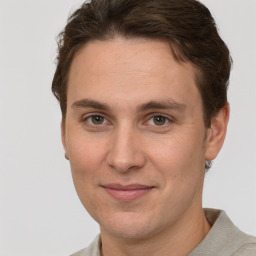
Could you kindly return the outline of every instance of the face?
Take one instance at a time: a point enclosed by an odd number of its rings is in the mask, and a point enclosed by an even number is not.
[[[72,174],[75,186],[81,202],[94,219],[99,223],[102,233],[125,238],[144,238],[175,226],[186,216],[193,216],[198,210],[202,209],[201,202],[205,160],[208,159],[209,130],[204,126],[201,96],[195,84],[194,67],[189,63],[178,64],[172,56],[169,46],[166,42],[159,41],[138,39],[128,40],[119,38],[111,41],[102,42],[98,41],[91,42],[84,46],[75,56],[71,66],[68,83],[66,120],[62,129],[63,144],[71,165]]]

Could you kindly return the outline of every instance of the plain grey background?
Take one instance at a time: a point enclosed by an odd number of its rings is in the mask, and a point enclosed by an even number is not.
[[[55,38],[65,25],[68,15],[84,1],[72,0],[0,0],[0,121],[0,232],[0,255],[8,256],[19,255],[34,256],[67,255],[86,246],[98,232],[97,224],[93,221],[83,208],[74,189],[70,172],[69,163],[65,160],[60,137],[60,110],[57,102],[51,93],[51,81],[55,70],[56,44]],[[256,15],[256,0],[204,0],[215,18],[222,36],[229,47],[234,60],[234,64],[230,79],[229,99],[231,107],[231,116],[226,141],[220,154],[206,178],[204,194],[204,207],[223,208],[236,225],[247,233],[256,235],[256,121]]]

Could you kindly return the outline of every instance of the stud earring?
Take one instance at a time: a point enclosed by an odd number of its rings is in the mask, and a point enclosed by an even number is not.
[[[212,165],[212,161],[210,160],[206,160],[205,163],[205,167],[206,171],[210,169]]]

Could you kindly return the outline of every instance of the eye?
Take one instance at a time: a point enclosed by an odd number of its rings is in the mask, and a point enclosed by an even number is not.
[[[151,125],[162,126],[166,125],[169,121],[170,123],[170,119],[167,118],[167,117],[160,115],[156,115],[149,119],[149,122]]]
[[[87,116],[86,121],[94,125],[100,125],[105,124],[106,120],[105,118],[99,115],[93,115],[88,117]]]

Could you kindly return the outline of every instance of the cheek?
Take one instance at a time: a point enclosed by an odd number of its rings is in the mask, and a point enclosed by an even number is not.
[[[202,145],[193,141],[189,141],[181,137],[174,138],[163,141],[153,148],[151,146],[151,161],[161,176],[162,184],[162,199],[159,203],[164,207],[168,208],[167,212],[172,212],[175,208],[178,215],[185,208],[189,206],[193,200],[200,200],[200,195],[202,187],[203,181],[204,166]]]
[[[79,195],[86,194],[90,191],[94,189],[98,184],[97,176],[102,167],[103,162],[105,157],[104,146],[100,144],[95,141],[85,138],[79,134],[76,136],[69,137],[68,146],[68,153],[69,155],[72,174],[74,184]]]
[[[163,181],[163,191],[166,200],[173,200],[172,204],[177,206],[187,204],[193,197],[196,193],[200,191],[203,182],[204,166],[204,156],[203,143],[198,142],[201,140],[192,140],[187,136],[176,136],[171,138],[167,138],[157,145],[157,144],[152,148],[150,153],[151,157],[151,161],[161,176],[161,180]]]
[[[87,211],[93,216],[93,213],[98,211],[99,205],[102,205],[103,201],[101,204],[94,202],[99,202],[99,199],[96,199],[97,195],[96,191],[98,191],[99,187],[99,173],[102,168],[102,161],[104,157],[104,153],[101,147],[97,144],[91,142],[87,140],[81,140],[81,136],[79,140],[70,140],[69,149],[70,162],[73,181],[76,190],[81,202]]]
[[[200,137],[197,141],[192,139],[193,135],[189,137],[184,135],[182,136],[178,136],[166,138],[162,140],[158,143],[154,143],[154,147],[150,147],[150,152],[149,154],[152,162],[157,166],[159,170],[165,170],[166,174],[173,176],[185,174],[189,171],[189,175],[191,175],[191,170],[195,169],[194,171],[198,170],[198,168],[204,157],[203,143],[200,143]]]
[[[81,172],[80,171],[84,172],[86,170],[94,170],[98,164],[99,165],[100,165],[104,156],[104,148],[103,142],[104,140],[95,139],[91,136],[84,134],[84,132],[77,132],[77,134],[70,134],[73,136],[69,136],[69,139],[67,144],[68,152],[70,159],[71,166],[74,167],[75,171]]]

